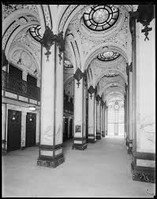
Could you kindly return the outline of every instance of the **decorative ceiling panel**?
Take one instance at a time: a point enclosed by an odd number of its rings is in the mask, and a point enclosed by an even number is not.
[[[5,5],[3,2],[2,7],[2,21],[6,18],[12,13],[18,10],[27,9],[38,15],[38,11],[36,5],[24,4],[11,4]]]

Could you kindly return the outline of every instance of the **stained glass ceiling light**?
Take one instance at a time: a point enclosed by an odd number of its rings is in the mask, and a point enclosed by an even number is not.
[[[29,27],[29,31],[32,37],[39,42],[40,42],[40,41],[42,38],[41,30],[41,26],[39,25],[35,25],[37,26],[34,26],[30,28]]]
[[[101,53],[97,56],[98,59],[102,61],[110,61],[114,60],[120,56],[120,54],[118,52],[108,51],[107,52]]]
[[[86,26],[92,30],[97,31],[102,31],[106,30],[115,24],[119,16],[119,12],[118,8],[115,7],[111,5],[101,5],[97,6],[94,6],[90,7],[84,12],[83,19]]]

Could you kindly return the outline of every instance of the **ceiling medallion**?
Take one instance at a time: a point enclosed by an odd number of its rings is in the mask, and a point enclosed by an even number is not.
[[[114,60],[120,56],[121,55],[117,52],[109,51],[101,53],[96,57],[100,60],[103,61],[110,61]]]
[[[83,19],[86,26],[90,29],[96,31],[102,31],[106,30],[111,27],[115,24],[119,16],[119,9],[115,7],[112,5],[101,5],[97,6],[93,6],[89,8],[84,12]]]

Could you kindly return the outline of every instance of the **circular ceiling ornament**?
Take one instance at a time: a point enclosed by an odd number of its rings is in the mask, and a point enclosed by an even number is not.
[[[90,7],[84,12],[83,19],[86,26],[90,29],[96,31],[103,31],[108,29],[113,26],[116,22],[119,16],[119,9],[115,7],[112,5],[101,5],[97,6],[94,6]]]
[[[96,57],[100,60],[103,61],[111,61],[116,59],[121,55],[117,52],[113,51],[109,51],[101,53]]]

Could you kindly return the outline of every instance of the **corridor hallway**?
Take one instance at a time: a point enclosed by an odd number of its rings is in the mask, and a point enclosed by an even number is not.
[[[55,168],[41,167],[37,165],[38,151],[38,147],[32,147],[21,150],[13,151],[2,157],[2,193],[3,197],[12,196],[31,197],[45,196],[54,197],[58,196],[65,197],[75,197],[79,196],[90,197],[106,197],[110,196],[117,197],[153,197],[154,183],[146,183],[132,180],[131,169],[130,167],[131,163],[131,155],[127,154],[127,153],[124,137],[105,137],[95,143],[88,143],[87,149],[83,151],[72,149],[72,140],[65,141],[63,145],[65,160],[65,162],[59,166]]]

